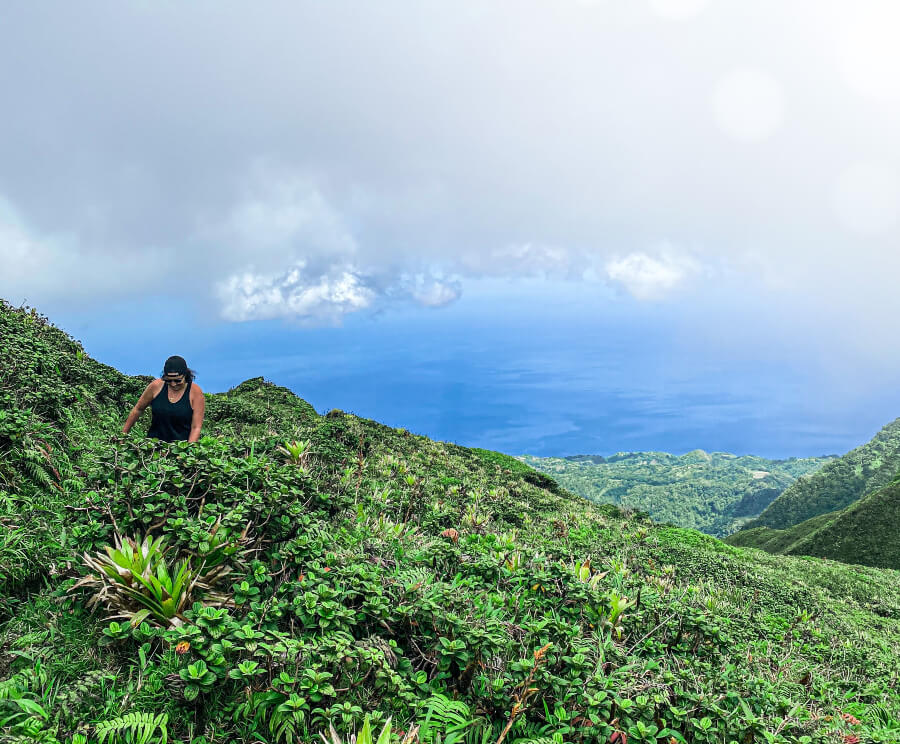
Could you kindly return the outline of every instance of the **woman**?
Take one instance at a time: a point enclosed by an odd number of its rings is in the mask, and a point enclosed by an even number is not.
[[[129,415],[123,427],[122,433],[127,434],[147,406],[151,406],[152,416],[147,436],[169,442],[178,441],[196,442],[200,438],[205,409],[205,400],[202,390],[193,381],[195,374],[193,370],[189,370],[184,359],[179,356],[171,356],[166,360],[162,376],[149,383]]]

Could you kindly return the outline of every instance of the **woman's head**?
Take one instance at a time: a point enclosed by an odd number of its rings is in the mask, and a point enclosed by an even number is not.
[[[170,356],[165,363],[163,372],[161,376],[162,380],[178,380],[182,379],[187,382],[191,382],[196,375],[195,371],[188,368],[184,358],[180,356]]]

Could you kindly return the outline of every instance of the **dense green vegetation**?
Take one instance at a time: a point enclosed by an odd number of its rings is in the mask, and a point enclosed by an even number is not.
[[[695,529],[717,536],[729,535],[750,519],[757,516],[796,479],[815,471],[831,460],[827,457],[776,460],[696,450],[680,456],[657,452],[621,453],[608,457],[585,455],[561,458],[525,456],[519,457],[523,462],[552,476],[565,488],[596,503],[610,503],[646,512],[655,520]]]
[[[867,494],[878,490],[889,484],[900,470],[900,418],[882,429],[872,440],[824,466],[816,472],[795,482],[764,510],[758,518],[747,524],[746,528],[765,527],[784,529],[820,515],[843,509]]]
[[[692,530],[664,527],[582,500],[513,458],[434,441],[335,410],[322,417],[290,392],[257,378],[208,399],[205,435],[197,444],[142,440],[146,420],[122,437],[120,424],[149,378],[127,377],[87,357],[81,347],[32,310],[0,307],[0,740],[52,742],[311,742],[324,732],[330,740],[411,742],[617,742],[621,743],[896,742],[900,733],[900,584],[897,572],[739,549]]]
[[[772,553],[817,556],[850,563],[900,569],[900,485],[896,479],[900,466],[900,418],[879,431],[873,440],[826,465],[819,471],[801,479],[785,490],[758,518],[747,523],[743,530],[727,538],[731,545],[758,548]]]
[[[743,547],[752,547],[761,549],[771,553],[788,553],[793,546],[803,541],[809,534],[832,521],[837,513],[833,512],[821,515],[784,530],[777,530],[766,527],[755,527],[742,530],[726,538],[726,542],[732,545]]]
[[[761,527],[737,533],[727,540],[734,545],[755,547],[774,553],[817,556],[845,562],[888,568],[900,569],[900,480],[896,480],[887,486],[863,497],[845,509],[816,517],[784,530]]]

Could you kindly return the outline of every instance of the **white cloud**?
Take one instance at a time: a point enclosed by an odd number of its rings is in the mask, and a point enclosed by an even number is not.
[[[700,266],[697,261],[690,257],[676,254],[667,250],[660,253],[657,258],[642,252],[638,252],[609,260],[605,266],[607,277],[612,281],[621,285],[638,300],[660,300],[700,271]]]
[[[146,291],[167,270],[168,258],[160,252],[157,260],[151,263],[146,262],[141,255],[125,250],[113,260],[107,255],[86,249],[75,234],[42,234],[27,226],[10,201],[0,196],[0,296],[13,302],[28,300],[29,304],[50,302],[61,297],[87,302],[132,295],[136,292]]]
[[[257,161],[247,178],[243,195],[223,220],[208,214],[198,234],[202,240],[217,240],[224,248],[222,266],[228,269],[227,276],[216,283],[215,294],[221,304],[221,317],[234,322],[282,317],[305,323],[338,323],[346,314],[374,308],[389,301],[411,301],[425,307],[440,307],[457,300],[461,292],[459,280],[442,279],[428,272],[410,270],[417,262],[415,254],[400,251],[388,254],[355,235],[348,218],[326,196],[311,176]],[[350,201],[370,215],[380,199],[370,198],[355,187]]]
[[[614,282],[640,297],[661,297],[683,288],[701,271],[654,248],[660,234],[692,249],[703,266],[735,266],[735,302],[793,303],[815,320],[841,296],[840,311],[872,327],[873,348],[880,348],[900,305],[894,279],[900,268],[895,176],[842,172],[849,161],[898,166],[897,12],[882,0],[845,1],[837,19],[830,3],[798,0],[788,15],[779,0],[740,4],[689,0],[596,3],[594,7],[526,0],[509,13],[509,3],[412,3],[395,0],[364,4],[276,1],[262,10],[229,4],[211,34],[207,15],[199,5],[84,2],[45,15],[32,3],[8,4],[0,31],[0,66],[9,116],[0,118],[0,189],[16,208],[13,220],[0,212],[0,292],[9,297],[101,304],[108,298],[171,292],[220,305],[229,319],[295,312],[327,322],[391,302],[441,307],[481,278],[598,280]],[[114,47],[122,53],[112,68],[95,51]],[[741,262],[733,257],[749,251],[758,258]],[[42,65],[17,64],[38,57]]]
[[[199,222],[194,239],[202,243],[214,243],[220,247],[219,263],[231,272],[238,264],[243,269],[264,273],[286,269],[301,259],[309,263],[320,257],[328,264],[349,260],[358,253],[358,245],[344,218],[309,175],[264,161],[255,161],[241,180],[242,185],[237,198],[223,216],[219,210],[206,213]]]
[[[197,231],[196,240],[217,243],[222,249],[217,268],[220,277],[214,284],[214,296],[219,301],[221,318],[235,322],[287,317],[303,324],[337,324],[345,315],[371,307],[377,298],[377,291],[368,285],[357,242],[344,218],[325,196],[311,177],[258,159],[246,174],[239,198],[223,218],[214,213],[205,215]]]
[[[48,268],[51,257],[50,252],[45,244],[33,238],[19,222],[8,202],[0,200],[0,261],[3,267],[2,277],[3,287],[11,287],[13,284]]]
[[[450,280],[437,278],[420,273],[413,276],[401,276],[397,286],[401,292],[406,293],[417,303],[422,306],[435,308],[448,305],[456,301],[461,295],[461,282],[457,279]]]
[[[247,272],[232,276],[217,285],[216,292],[222,304],[222,317],[231,321],[261,320],[283,317],[309,323],[339,323],[344,315],[370,307],[375,299],[375,293],[364,285],[359,276],[351,269],[340,270],[332,276],[308,275],[303,261],[280,275],[264,275]]]
[[[481,250],[464,251],[452,264],[463,274],[480,277],[495,276],[582,279],[591,262],[583,250],[569,246],[540,244],[529,242],[502,245]]]

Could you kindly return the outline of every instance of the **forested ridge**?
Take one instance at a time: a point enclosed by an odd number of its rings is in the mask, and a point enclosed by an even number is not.
[[[646,512],[655,520],[695,529],[720,537],[731,533],[759,514],[798,478],[815,471],[830,461],[831,457],[772,459],[697,450],[679,456],[661,452],[620,453],[606,457],[591,455],[552,457],[520,456],[522,461],[554,477],[562,486],[596,503],[610,503]]]
[[[895,742],[900,738],[900,585],[897,572],[740,549],[693,530],[661,526],[612,506],[589,503],[513,457],[432,440],[336,410],[321,415],[290,391],[256,377],[225,393],[208,394],[204,436],[195,444],[145,440],[146,418],[125,437],[120,424],[150,378],[127,376],[99,362],[36,310],[0,303],[0,741],[87,742],[294,742],[329,741],[493,744],[539,742],[697,743]]]
[[[881,429],[872,440],[827,464],[818,471],[794,483],[767,507],[758,518],[748,523],[745,528],[759,527],[787,528],[817,516],[845,508],[865,495],[888,485],[900,471],[900,417]]]
[[[900,484],[900,418],[883,428],[872,440],[824,466],[821,470],[799,480],[787,489],[758,518],[747,523],[742,530],[727,538],[728,543],[739,546],[760,548],[772,553],[817,556],[850,563],[900,569]]]
[[[726,539],[732,545],[759,548],[773,553],[817,556],[850,563],[896,569],[900,568],[900,479],[896,479],[890,484],[863,497],[844,509],[818,516],[785,529],[758,527],[739,532]]]

